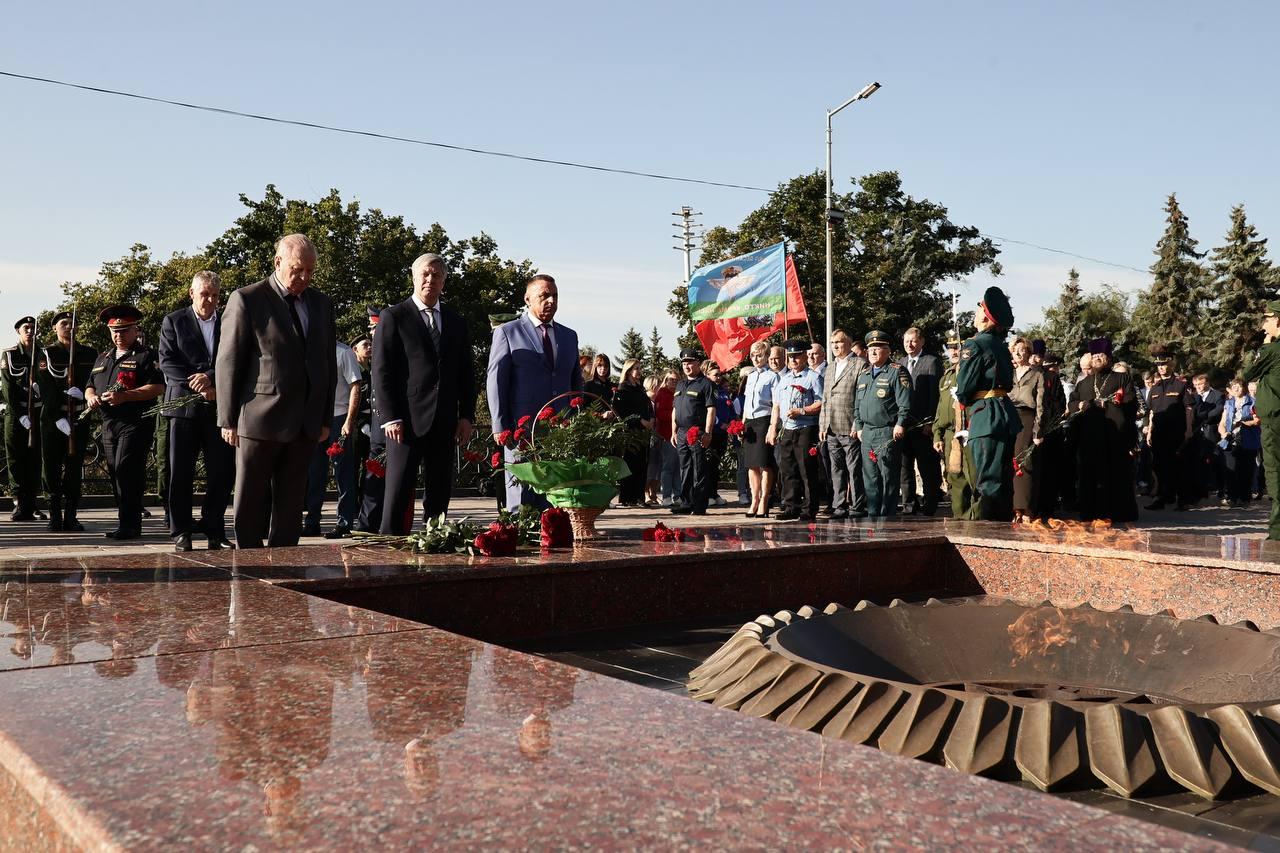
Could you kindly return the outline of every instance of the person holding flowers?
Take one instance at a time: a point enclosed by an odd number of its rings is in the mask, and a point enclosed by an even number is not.
[[[1014,522],[1022,522],[1034,517],[1039,496],[1041,457],[1036,451],[1044,442],[1045,435],[1051,425],[1047,419],[1045,410],[1046,382],[1042,368],[1032,362],[1032,347],[1024,338],[1018,337],[1012,344],[1011,351],[1014,368],[1014,383],[1009,396],[1015,407],[1022,427],[1014,442],[1014,458],[1027,460],[1020,465],[1021,473],[1013,478],[1013,500]]]
[[[680,473],[680,491],[671,508],[673,514],[705,515],[709,499],[714,488],[715,473],[712,469],[708,452],[712,439],[715,420],[715,386],[702,374],[702,356],[696,349],[681,349],[680,358],[684,377],[676,386],[672,416],[672,444],[677,450]]]
[[[94,364],[85,396],[88,409],[102,414],[102,446],[117,503],[118,527],[105,535],[110,539],[125,540],[141,537],[142,504],[147,455],[153,440],[155,417],[148,413],[153,401],[164,392],[164,384],[156,352],[140,344],[138,322],[142,315],[134,306],[114,305],[101,310],[98,318],[107,324],[113,345],[101,354]]]
[[[911,382],[909,374],[898,365],[889,363],[892,341],[886,333],[876,330],[866,334],[868,368],[858,376],[854,399],[853,427],[862,450],[861,473],[868,514],[872,517],[895,516],[898,511],[900,488],[901,440],[904,436],[911,405]]]
[[[777,520],[814,520],[820,503],[822,487],[819,477],[818,422],[823,400],[823,377],[808,366],[807,358],[809,346],[806,341],[793,339],[785,343],[787,369],[782,372],[774,393],[771,420],[766,442],[779,447],[780,494],[782,507]]]
[[[1108,338],[1098,338],[1089,342],[1092,370],[1073,390],[1069,411],[1075,412],[1076,443],[1077,504],[1082,520],[1107,519],[1113,522],[1136,521],[1138,514],[1134,484],[1133,452],[1137,444],[1136,414],[1138,397],[1128,373],[1117,373],[1111,369],[1112,344]]]

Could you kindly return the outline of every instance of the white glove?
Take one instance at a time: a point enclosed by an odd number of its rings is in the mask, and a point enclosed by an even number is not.
[[[31,427],[31,422],[29,417],[24,414],[19,418],[19,422],[23,428],[29,430]]]
[[[59,419],[55,424],[56,428],[64,434],[69,436],[71,434],[72,428],[67,418],[64,417]]]
[[[367,437],[370,436],[370,424],[366,424],[361,427],[361,433]]]
[[[65,390],[64,393],[73,399],[78,400],[84,400],[84,394],[82,390],[73,386]]]
[[[969,436],[968,430],[960,430],[955,433],[955,438],[960,441],[962,445],[966,442]]]

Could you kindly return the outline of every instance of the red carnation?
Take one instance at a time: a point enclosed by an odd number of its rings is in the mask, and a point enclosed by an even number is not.
[[[871,462],[878,462],[878,455],[874,449],[868,449],[868,457]]]
[[[502,454],[499,452],[494,452],[491,457],[490,460],[491,467],[496,469],[502,465]]]
[[[566,547],[572,544],[573,537],[571,524],[568,514],[562,509],[551,507],[542,513],[540,519],[540,543],[542,548]]]
[[[338,442],[334,442],[326,449],[326,455],[331,459],[338,457],[344,452],[343,446]]]
[[[791,387],[794,390],[802,393],[807,390],[804,385],[796,384],[792,384]]]
[[[528,426],[532,419],[530,415],[526,415],[519,418],[517,423],[517,427],[524,427]]]
[[[545,407],[538,412],[537,419],[540,421],[550,420],[554,418],[554,411],[549,407]]]
[[[1119,387],[1113,396],[1113,400],[1115,404],[1119,405],[1123,404],[1124,400],[1124,389]]]
[[[668,528],[660,521],[657,521],[653,528],[642,531],[642,540],[647,541],[660,542],[673,541],[676,537],[676,532]]]
[[[575,397],[570,400],[570,406],[574,408],[581,408],[584,404],[584,398],[579,396],[580,397]]]
[[[815,446],[809,448],[808,453],[809,456],[814,457],[818,456],[819,452],[818,448]]]
[[[492,522],[486,530],[477,535],[473,541],[473,546],[486,557],[509,556],[515,553],[518,543],[518,533],[514,525]]]
[[[521,427],[516,429],[513,435],[513,439],[518,443],[528,437],[528,431]]]
[[[122,370],[117,373],[116,381],[126,390],[133,390],[136,386],[136,372],[132,370]]]
[[[507,445],[510,441],[512,436],[512,430],[504,430],[495,436],[494,440],[498,445],[503,446]]]
[[[376,458],[371,458],[366,460],[365,465],[365,470],[372,476],[376,478],[384,478],[386,473],[385,465]]]
[[[686,439],[688,445],[691,446],[695,445],[699,440],[701,433],[700,427],[691,427],[687,430]]]
[[[726,428],[726,433],[730,436],[734,436],[734,437],[742,435],[745,429],[745,424],[741,419],[731,421]]]

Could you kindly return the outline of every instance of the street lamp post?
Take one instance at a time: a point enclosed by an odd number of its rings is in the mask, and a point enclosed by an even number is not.
[[[865,87],[859,92],[834,109],[826,112],[826,186],[825,207],[826,231],[826,331],[825,345],[830,349],[830,340],[833,330],[833,276],[832,233],[837,224],[844,221],[845,213],[832,207],[832,117],[845,108],[857,101],[867,99],[880,88],[879,82],[873,82]]]

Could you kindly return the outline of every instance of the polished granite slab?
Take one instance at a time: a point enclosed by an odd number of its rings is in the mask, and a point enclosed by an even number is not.
[[[18,776],[40,769],[32,795],[76,845],[135,848],[299,848],[652,847],[861,848],[866,846],[1115,849],[1207,849],[1212,844],[1196,838],[1050,797],[794,730],[429,628],[425,630],[180,653],[167,677],[150,666],[105,676],[91,665],[76,664],[0,674],[0,767]]]

